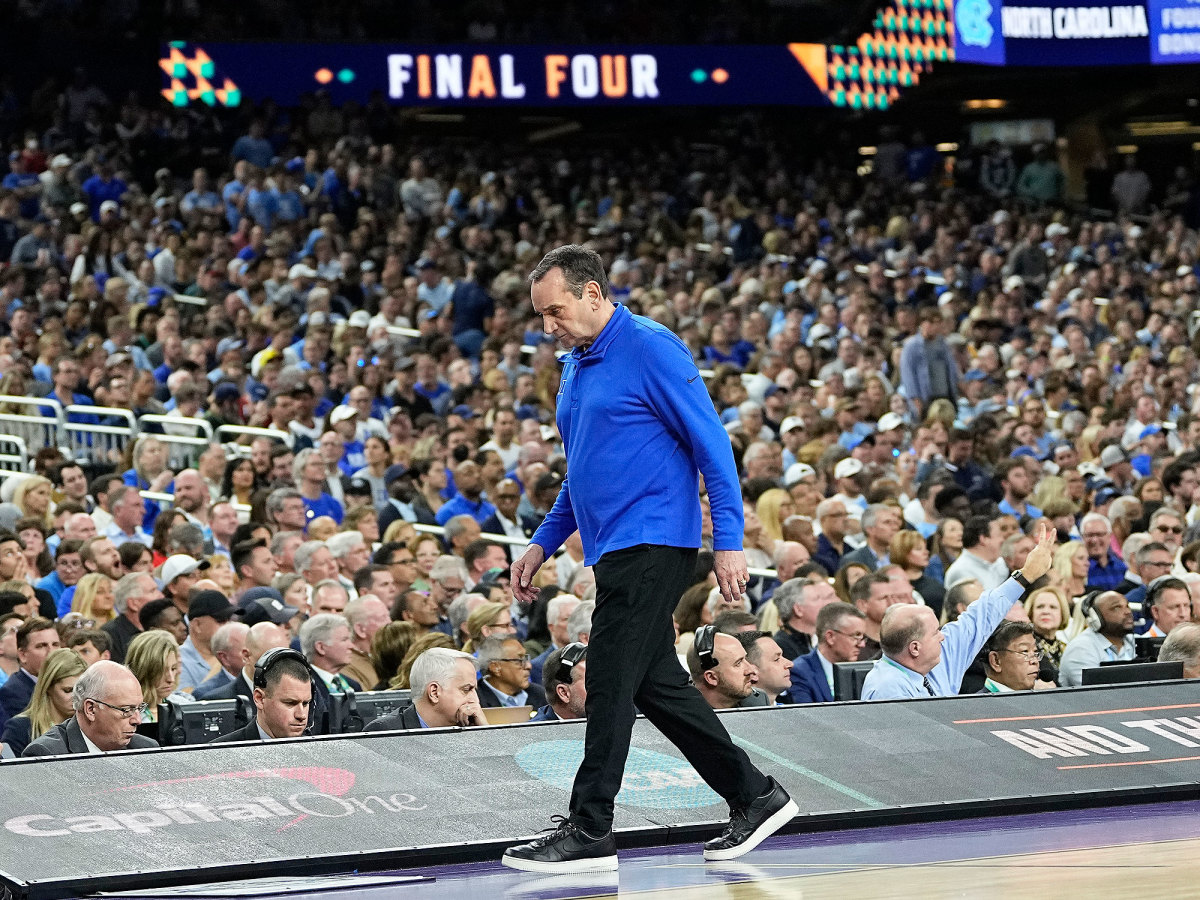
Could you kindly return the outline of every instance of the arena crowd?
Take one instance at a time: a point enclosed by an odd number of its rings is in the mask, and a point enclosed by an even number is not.
[[[220,123],[212,113],[111,102],[84,74],[35,105],[0,186],[0,427],[25,445],[0,442],[0,719],[6,756],[149,747],[160,705],[245,696],[259,715],[231,740],[300,736],[339,692],[410,688],[414,703],[372,729],[483,724],[489,708],[527,707],[542,720],[586,715],[586,649],[595,583],[577,538],[538,573],[536,603],[514,602],[507,572],[568,478],[555,421],[560,365],[529,303],[528,273],[552,247],[579,242],[601,254],[611,299],[674,330],[695,355],[740,467],[751,585],[735,605],[721,599],[706,552],[675,614],[680,661],[713,707],[832,701],[835,663],[886,659],[917,675],[929,694],[1078,686],[1083,670],[1151,650],[1200,676],[1200,412],[1196,405],[1197,195],[1188,172],[1156,185],[1131,160],[1115,178],[1090,169],[1089,194],[1112,203],[1104,215],[1064,203],[1064,174],[1045,147],[1018,159],[992,145],[947,161],[921,138],[886,135],[865,175],[853,161],[796,153],[797,138],[759,119],[711,146],[650,138],[608,148],[581,141],[535,152],[407,138],[384,104],[336,109],[320,94],[301,111],[264,106]],[[928,651],[940,625],[947,642],[941,662]],[[1043,528],[1057,545],[1034,551]],[[1014,590],[1011,571],[1036,575]]]

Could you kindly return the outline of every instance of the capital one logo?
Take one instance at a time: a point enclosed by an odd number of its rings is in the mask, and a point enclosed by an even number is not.
[[[128,809],[117,808],[110,798],[102,811],[75,810],[54,816],[44,813],[16,816],[3,821],[3,828],[11,834],[38,838],[55,837],[110,831],[123,831],[145,835],[164,829],[207,823],[249,823],[253,826],[265,825],[282,832],[309,818],[320,819],[417,812],[427,808],[413,794],[350,796],[356,777],[350,770],[322,767],[280,767],[203,775],[127,786],[101,792],[108,797],[134,791],[143,802],[147,793],[158,793],[157,802]],[[257,782],[260,789],[283,788],[254,796],[240,795],[235,802],[197,801],[181,796],[171,797],[169,788],[190,783],[214,781]],[[313,789],[295,791],[296,782],[306,783]]]
[[[994,29],[989,19],[994,9],[990,0],[958,0],[955,9],[955,22],[957,33],[964,44],[971,46],[986,47],[991,44],[994,34]]]

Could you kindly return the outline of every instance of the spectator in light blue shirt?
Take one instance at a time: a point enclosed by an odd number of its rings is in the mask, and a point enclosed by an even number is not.
[[[936,615],[927,607],[901,604],[890,607],[881,622],[880,639],[883,655],[868,675],[863,689],[862,700],[875,700],[957,695],[964,674],[992,633],[1015,603],[1020,600],[1028,585],[1049,571],[1055,546],[1055,531],[1040,525],[1037,546],[1030,553],[1023,568],[999,586],[985,593],[963,613],[957,621],[939,629]]]

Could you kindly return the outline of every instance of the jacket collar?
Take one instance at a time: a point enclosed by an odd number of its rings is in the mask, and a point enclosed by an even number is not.
[[[619,303],[614,303],[615,308],[612,315],[601,332],[589,347],[585,350],[577,347],[572,350],[570,356],[578,362],[585,360],[598,360],[603,358],[608,348],[623,328],[626,323],[632,319],[632,313],[623,305]]]

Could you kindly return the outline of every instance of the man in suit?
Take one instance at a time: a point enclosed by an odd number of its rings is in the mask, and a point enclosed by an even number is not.
[[[481,531],[485,534],[502,534],[514,539],[523,540],[530,536],[522,525],[517,509],[521,501],[521,488],[512,478],[504,478],[489,493],[489,499],[495,506],[496,512],[481,524]],[[523,545],[513,545],[514,550],[523,549]]]
[[[302,652],[313,670],[313,732],[317,734],[329,733],[328,713],[332,705],[331,695],[362,690],[361,683],[340,673],[351,661],[353,647],[350,625],[343,615],[323,613],[312,617],[301,627],[299,638]]]
[[[873,572],[888,562],[888,552],[891,540],[900,528],[900,513],[892,507],[882,504],[871,504],[863,514],[861,524],[866,540],[863,546],[844,555],[839,564],[844,565],[851,562],[860,563]]]
[[[994,631],[985,646],[983,658],[986,677],[983,688],[977,693],[1001,693],[1032,690],[1038,678],[1041,655],[1036,643],[1033,627],[1029,622],[1004,621]]]
[[[242,650],[249,627],[243,622],[228,622],[218,628],[209,645],[220,664],[220,669],[195,687],[192,695],[197,699],[205,699],[209,693],[233,681],[238,677],[242,663]]]
[[[303,736],[309,724],[310,709],[313,695],[311,674],[308,665],[293,651],[288,651],[263,657],[261,677],[253,690],[253,699],[257,712],[255,718],[244,727],[217,738],[209,743],[227,743],[239,741],[263,741]]]
[[[118,663],[102,660],[92,665],[77,681],[71,698],[75,715],[54,727],[26,747],[23,757],[39,757],[69,754],[96,754],[128,749],[157,748],[157,742],[136,732],[145,709],[141,685],[130,671]]]
[[[47,619],[35,616],[29,619],[18,629],[16,637],[19,668],[0,688],[0,728],[10,718],[19,714],[28,706],[43,662],[49,654],[60,647],[59,635],[53,623]]]
[[[419,655],[410,672],[410,686],[413,698],[412,704],[399,712],[378,718],[367,725],[365,731],[370,732],[444,727],[475,726],[487,724],[482,712],[477,691],[477,677],[474,658],[460,651],[443,648],[432,648]]]
[[[833,664],[857,661],[860,647],[866,642],[862,624],[865,616],[856,606],[841,602],[834,602],[824,607],[817,616],[818,645],[812,651],[794,661],[791,671],[791,686],[788,692],[788,701],[795,703],[833,702]]]
[[[573,642],[563,647],[551,651],[544,666],[545,682],[544,686],[548,699],[547,704],[538,710],[531,721],[554,721],[586,718],[586,643]]]
[[[477,657],[482,675],[478,685],[479,704],[483,708],[532,706],[539,709],[547,703],[545,690],[539,685],[532,684],[530,676],[531,660],[520,641],[515,636],[503,637],[497,635],[486,639],[479,645]]]
[[[197,699],[210,700],[227,700],[242,697],[248,700],[253,699],[253,677],[256,664],[269,650],[286,647],[290,645],[290,635],[285,628],[272,622],[259,622],[251,627],[247,633],[241,653],[242,665],[237,677]]]
[[[784,656],[782,649],[770,634],[756,630],[752,630],[736,635],[747,653],[747,662],[755,669],[751,679],[755,689],[765,695],[767,701],[765,705],[776,706],[790,686],[790,673],[794,661]]]

